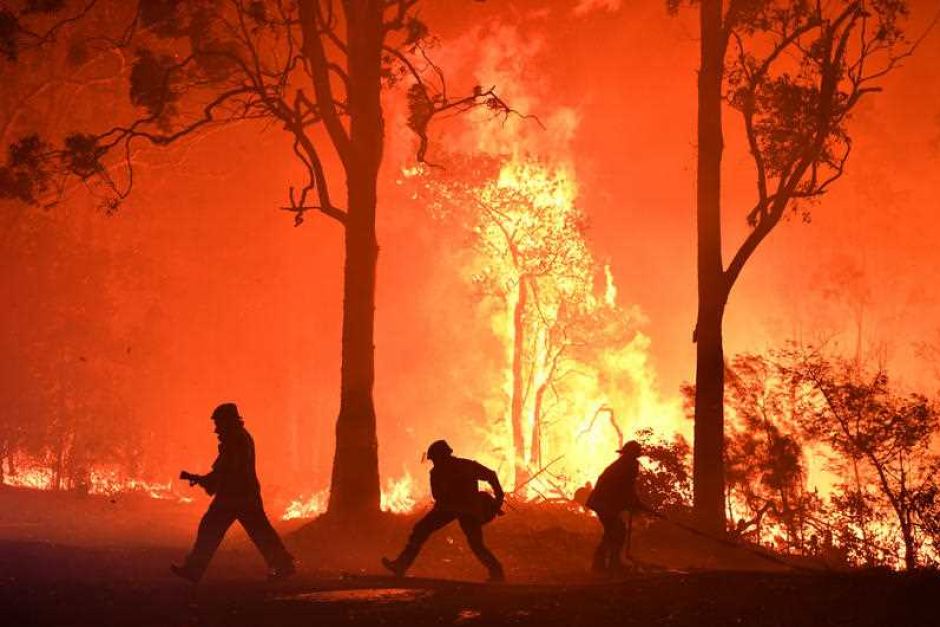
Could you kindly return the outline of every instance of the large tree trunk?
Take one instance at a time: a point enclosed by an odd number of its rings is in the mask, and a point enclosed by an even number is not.
[[[511,374],[512,378],[511,421],[513,448],[512,468],[514,473],[515,487],[521,485],[526,479],[523,421],[524,397],[523,367],[525,340],[525,312],[528,297],[525,277],[520,277],[519,281],[516,301],[513,311],[513,348]]]
[[[381,2],[377,0],[360,0],[352,3],[347,12],[350,134],[350,154],[346,165],[347,185],[347,220],[345,232],[346,256],[344,282],[341,382],[341,404],[336,426],[336,443],[328,510],[330,514],[343,517],[377,514],[380,509],[380,490],[375,413],[373,401],[375,284],[378,249],[375,226],[378,170],[382,156],[384,129],[380,99],[381,81],[382,17]]]
[[[704,529],[714,533],[723,533],[725,528],[724,506],[724,417],[723,410],[724,364],[722,336],[722,322],[727,293],[721,253],[720,182],[723,144],[721,115],[724,60],[727,40],[722,27],[722,0],[701,0],[701,64],[698,82],[697,236],[698,242],[698,314],[695,336],[697,347],[693,469],[694,495],[694,508],[698,524]]]

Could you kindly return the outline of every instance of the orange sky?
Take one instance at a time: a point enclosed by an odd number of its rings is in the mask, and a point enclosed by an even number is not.
[[[120,378],[102,378],[101,387],[162,436],[167,467],[198,466],[213,454],[208,412],[219,400],[239,401],[260,445],[262,470],[286,491],[324,486],[332,454],[332,425],[338,405],[341,241],[338,227],[315,217],[294,229],[290,216],[276,210],[300,175],[282,133],[244,125],[165,152],[148,151],[132,197],[114,218],[90,211],[77,198],[50,212],[32,214],[13,223],[1,289],[3,345],[23,347],[53,336],[57,324],[73,329],[71,346],[36,344],[48,358],[73,364],[80,353],[92,378],[96,359],[126,364]],[[694,11],[670,18],[658,1],[582,3],[596,9],[575,15],[575,2],[467,2],[458,13],[450,1],[430,3],[423,15],[442,38],[441,59],[496,85],[519,107],[539,115],[548,129],[486,126],[469,135],[466,126],[440,128],[444,140],[463,147],[476,140],[492,147],[521,142],[540,157],[573,163],[597,256],[609,260],[624,304],[637,305],[646,313],[654,366],[666,396],[694,374],[694,154],[696,52]],[[764,350],[788,339],[829,337],[853,346],[855,322],[845,301],[849,274],[871,295],[863,308],[865,342],[886,347],[894,368],[913,384],[934,388],[936,373],[913,355],[916,342],[937,339],[937,298],[933,280],[940,257],[937,191],[940,181],[940,32],[932,33],[918,52],[859,112],[850,128],[856,143],[847,175],[814,210],[810,225],[795,219],[781,225],[754,257],[732,295],[726,322],[727,353]],[[399,192],[393,182],[409,147],[396,106],[389,105],[390,142],[380,209],[380,259],[377,322],[377,402],[383,470],[421,472],[416,463],[426,442],[442,434],[472,448],[475,431],[465,425],[485,420],[476,394],[499,383],[500,352],[454,267],[451,246],[423,211]],[[725,162],[727,243],[729,247],[744,233],[743,209],[753,186],[748,160],[733,138],[737,120],[728,112],[729,148]],[[915,1],[914,30],[925,25],[938,3]],[[121,340],[104,345],[96,335],[103,328]]]

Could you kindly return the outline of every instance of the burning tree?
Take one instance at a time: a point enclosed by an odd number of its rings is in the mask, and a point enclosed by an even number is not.
[[[828,358],[813,350],[800,357],[789,371],[796,380],[809,385],[811,412],[807,412],[803,427],[808,436],[827,445],[847,462],[859,462],[870,472],[877,496],[864,491],[855,492],[856,508],[868,501],[881,501],[893,515],[903,544],[905,566],[910,570],[917,567],[922,546],[927,539],[935,538],[938,487],[936,473],[940,461],[933,450],[940,419],[936,406],[922,394],[899,394],[892,388],[886,371],[881,366],[866,374],[849,361]]]
[[[812,533],[817,524],[813,519],[821,504],[818,496],[806,490],[807,471],[804,458],[804,446],[799,427],[804,409],[797,383],[783,372],[772,356],[746,354],[735,356],[726,371],[728,385],[726,395],[732,419],[725,457],[727,468],[727,489],[726,506],[729,516],[734,522],[734,534],[740,536],[753,535],[759,543],[767,530],[782,532],[780,539],[787,549],[804,550],[808,532]]]
[[[644,317],[635,309],[619,307],[611,270],[598,262],[588,247],[586,220],[575,202],[576,188],[570,169],[547,167],[536,160],[516,157],[507,161],[453,158],[442,171],[424,170],[418,180],[418,199],[428,204],[437,216],[458,223],[476,254],[466,271],[475,292],[498,306],[490,323],[505,345],[507,361],[505,395],[509,409],[488,434],[518,489],[524,485],[528,495],[569,496],[576,486],[596,476],[610,460],[597,454],[598,447],[612,452],[642,426],[654,426],[660,439],[673,435],[677,425],[670,421],[679,409],[659,402],[645,359],[648,340],[638,329]]]
[[[698,310],[693,340],[697,344],[694,461],[695,507],[700,525],[715,532],[724,532],[724,364],[722,322],[729,295],[742,270],[759,246],[789,212],[808,217],[810,202],[821,197],[843,175],[852,145],[847,123],[862,98],[881,90],[880,80],[896,69],[918,44],[906,45],[900,24],[909,12],[905,0],[877,1],[851,0],[823,3],[764,0],[699,0],[701,37],[698,88],[697,184]],[[727,266],[723,263],[721,215],[721,167],[724,138],[722,122],[724,104],[730,105],[739,115],[756,176],[756,201],[744,214],[751,231],[736,250]],[[667,0],[671,10],[677,10],[681,0]]]
[[[691,504],[692,493],[691,476],[689,465],[691,460],[691,450],[686,440],[680,436],[674,438],[670,441],[654,433],[652,429],[647,428],[639,431],[636,436],[642,447],[644,457],[648,460],[638,480],[637,493],[642,503],[659,512],[679,513],[687,515]]]
[[[454,219],[473,236],[473,246],[480,255],[471,281],[482,296],[499,300],[507,313],[510,369],[509,384],[511,449],[506,455],[517,487],[526,482],[530,466],[538,467],[542,460],[542,434],[546,395],[565,375],[564,361],[576,341],[575,332],[596,307],[594,295],[595,264],[584,243],[585,218],[573,203],[576,188],[564,169],[553,172],[539,163],[515,161],[499,166],[496,160],[481,159],[470,163],[458,158],[453,165],[469,175],[462,180],[439,177],[428,183],[429,202],[436,215]]]
[[[7,163],[0,171],[0,197],[38,203],[49,194],[60,194],[69,178],[93,183],[107,192],[105,207],[113,211],[132,189],[135,146],[142,144],[167,146],[227,125],[250,122],[274,123],[286,132],[308,180],[300,188],[291,187],[286,209],[299,226],[311,211],[343,226],[346,253],[344,270],[341,391],[329,508],[336,515],[379,512],[380,492],[373,397],[375,280],[378,249],[375,224],[379,168],[383,155],[384,129],[381,95],[384,87],[406,84],[410,126],[419,138],[418,158],[422,160],[427,149],[427,126],[436,115],[481,106],[504,116],[511,112],[492,90],[476,87],[466,96],[449,96],[441,71],[427,56],[428,28],[417,16],[419,0],[229,0],[109,2],[90,0],[73,9],[67,1],[37,2],[30,0],[0,9],[0,51],[11,62],[30,49],[54,42],[67,29],[75,27],[74,54],[86,57],[89,50],[106,51],[122,66],[128,65],[127,90],[135,114],[103,131],[70,133],[58,147],[32,133],[10,146]],[[108,27],[82,33],[81,24],[98,11],[106,11]],[[344,203],[336,198],[337,179],[342,180]]]
[[[725,370],[730,428],[725,454],[727,470],[726,507],[734,535],[763,542],[770,538],[780,548],[823,559],[833,565],[897,566],[903,562],[910,570],[925,560],[937,560],[938,469],[940,460],[934,450],[940,418],[932,401],[918,393],[902,393],[892,386],[883,367],[867,372],[856,358],[828,356],[819,349],[788,345],[764,355],[746,354],[736,356]],[[685,386],[686,410],[692,411],[695,394],[693,386]],[[825,467],[807,465],[810,457],[827,461]],[[806,489],[811,480],[816,488]]]
[[[513,445],[512,464],[517,486],[526,481],[527,469],[524,409],[531,404],[531,427],[529,463],[541,463],[541,433],[545,393],[561,374],[559,366],[570,341],[568,327],[587,304],[593,289],[593,268],[583,240],[584,220],[573,204],[573,189],[562,171],[552,176],[544,168],[522,166],[501,169],[498,180],[487,183],[472,197],[477,199],[474,230],[485,265],[475,279],[485,294],[500,298],[511,313],[511,400],[510,421]]]

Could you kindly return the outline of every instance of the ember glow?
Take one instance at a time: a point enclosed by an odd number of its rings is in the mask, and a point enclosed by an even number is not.
[[[129,476],[119,468],[94,468],[88,474],[86,480],[79,482],[67,482],[62,488],[76,490],[87,494],[111,496],[121,494],[142,494],[154,499],[169,500],[186,503],[192,502],[192,498],[179,493],[173,481],[162,482],[146,480]],[[35,463],[26,461],[23,466],[17,468],[15,474],[4,474],[2,485],[48,491],[55,489],[55,475],[51,468]]]
[[[14,487],[28,488],[42,490],[52,490],[54,477],[52,470],[47,468],[28,468],[19,471],[14,475],[5,475],[3,479],[3,485]]]
[[[192,497],[180,496],[176,489],[180,484],[169,481],[164,483],[158,482],[152,482],[125,476],[118,470],[105,471],[97,470],[90,473],[90,494],[96,494],[111,495],[123,493],[142,493],[156,499],[168,499],[183,502],[192,502]]]

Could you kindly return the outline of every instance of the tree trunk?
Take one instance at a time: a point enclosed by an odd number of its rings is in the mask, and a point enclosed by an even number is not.
[[[533,405],[533,421],[531,433],[530,456],[530,466],[536,469],[541,468],[542,462],[542,436],[541,431],[542,423],[541,416],[544,397],[551,380],[550,374],[538,387],[535,393]]]
[[[905,549],[905,567],[908,572],[916,570],[918,565],[917,550],[912,524],[910,520],[901,523],[902,536]]]
[[[53,476],[52,489],[60,492],[63,488],[63,476],[65,461],[65,442],[60,438],[55,456],[55,462],[53,470]]]
[[[336,442],[328,513],[345,518],[376,514],[380,511],[380,490],[375,413],[373,401],[375,284],[378,249],[375,226],[378,170],[382,156],[384,129],[380,98],[381,83],[382,9],[379,0],[361,0],[350,3],[347,11],[350,138],[350,151],[346,165],[347,185],[347,221],[345,231],[346,253],[344,283],[340,412],[336,424]]]
[[[860,508],[855,517],[856,523],[860,529],[864,546],[865,560],[867,566],[871,567],[875,566],[874,556],[871,547],[871,543],[868,532],[868,521],[863,515]],[[857,460],[853,458],[852,461],[856,495],[860,504],[864,504],[864,497],[862,489],[860,474]]]
[[[695,336],[697,344],[693,473],[695,516],[702,529],[715,533],[723,533],[725,529],[723,501],[724,493],[724,422],[723,407],[724,365],[722,335],[722,323],[727,294],[721,252],[720,185],[723,143],[721,114],[724,59],[727,39],[722,29],[722,0],[701,0],[701,64],[698,82],[697,236],[698,244],[698,314]]]
[[[516,486],[522,485],[526,480],[523,423],[524,395],[523,366],[525,339],[525,312],[528,297],[525,276],[519,278],[517,297],[513,312],[513,334],[512,377],[511,422],[513,449],[512,467]]]
[[[780,516],[783,520],[784,526],[786,533],[787,553],[790,553],[795,544],[797,535],[794,526],[794,520],[793,513],[790,508],[786,494],[785,489],[780,489],[779,494],[781,502],[781,507]]]

